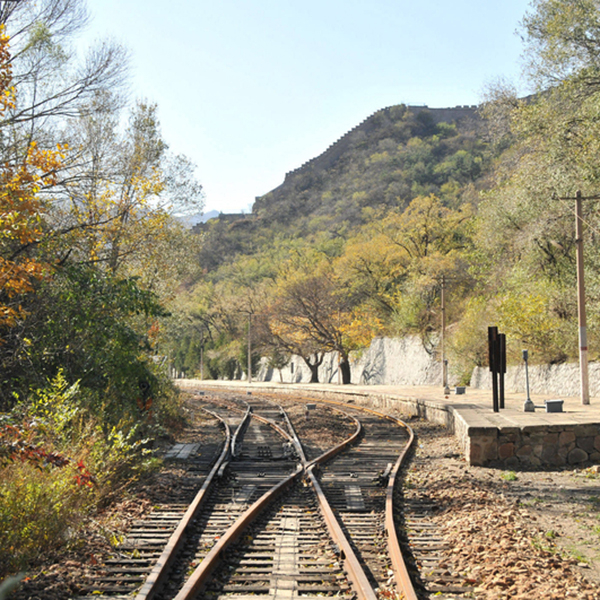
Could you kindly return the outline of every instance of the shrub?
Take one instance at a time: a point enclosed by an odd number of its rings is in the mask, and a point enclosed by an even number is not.
[[[0,421],[0,577],[26,569],[60,548],[81,539],[82,525],[87,517],[159,463],[148,447],[151,443],[141,435],[157,429],[154,423],[155,415],[149,407],[143,418],[136,421],[130,416],[123,417],[116,425],[108,425],[86,409],[85,395],[77,383],[69,384],[60,370],[45,389],[33,392],[27,400],[20,401],[10,414],[1,415]],[[155,405],[158,410],[175,418],[179,413],[178,400],[174,393]]]
[[[2,543],[0,545],[0,576],[20,571],[76,537],[83,519],[93,507],[95,492],[90,487],[78,485],[76,478],[78,466],[72,463],[63,468],[47,468],[41,470],[26,462],[17,462],[0,469],[0,527]]]

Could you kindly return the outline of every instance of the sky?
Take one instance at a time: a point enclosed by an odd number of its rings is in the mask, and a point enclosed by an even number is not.
[[[414,0],[171,0],[86,0],[92,20],[81,41],[85,46],[103,38],[112,38],[129,49],[131,57],[131,96],[157,103],[163,136],[173,153],[187,155],[197,166],[197,176],[205,191],[205,211],[249,212],[255,199],[281,184],[286,174],[324,151],[327,147],[375,111],[396,104],[447,107],[480,103],[486,87],[502,77],[520,86],[522,42],[516,33],[530,0]]]

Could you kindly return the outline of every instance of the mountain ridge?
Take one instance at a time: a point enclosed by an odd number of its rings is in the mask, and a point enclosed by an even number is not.
[[[345,142],[350,142],[352,135],[362,131],[368,134],[374,119],[381,114],[389,115],[392,110],[405,106],[406,110],[412,112],[416,115],[422,112],[429,113],[436,124],[442,122],[456,122],[466,119],[480,119],[477,105],[462,105],[445,108],[431,108],[426,105],[393,105],[377,110],[340,137],[319,155],[310,159],[297,168],[286,173],[284,181],[281,185],[285,184],[286,180],[294,175],[310,169],[328,168],[332,158],[334,162],[346,148]],[[278,186],[272,192],[282,186]]]

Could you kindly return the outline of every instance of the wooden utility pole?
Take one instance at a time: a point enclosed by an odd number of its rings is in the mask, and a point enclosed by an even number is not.
[[[445,356],[445,339],[446,323],[445,300],[445,277],[442,275],[441,284],[441,344],[440,342],[441,350],[442,374],[442,383],[445,394],[449,394],[447,362]]]
[[[578,302],[579,347],[581,390],[581,401],[583,405],[590,405],[589,388],[588,363],[588,351],[587,334],[584,279],[583,244],[582,199],[581,190],[576,192],[576,238],[577,260],[577,280]]]
[[[204,377],[204,330],[202,327],[201,334],[200,359],[200,380],[203,381]]]
[[[251,346],[251,313],[248,313],[248,341],[247,339],[248,346],[247,351],[248,349],[248,367],[247,365],[248,373],[248,384],[252,384],[252,369]]]
[[[582,200],[598,200],[600,197],[595,196],[583,197],[581,191],[577,190],[575,198],[569,197],[558,198],[561,200],[576,200],[575,211],[576,220],[575,224],[576,236],[576,258],[577,280],[578,312],[579,340],[580,381],[581,387],[581,403],[584,405],[590,405],[589,386],[587,329],[585,299],[584,271],[583,248],[583,227]]]

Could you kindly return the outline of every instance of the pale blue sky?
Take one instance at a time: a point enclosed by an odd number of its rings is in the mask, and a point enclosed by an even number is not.
[[[285,173],[324,151],[331,143],[379,108],[401,103],[442,107],[479,103],[486,85],[503,76],[519,84],[522,44],[515,32],[529,5],[529,0],[414,0],[209,0],[87,0],[92,19],[86,38],[112,37],[130,49],[132,58],[132,95],[157,102],[164,137],[174,152],[188,155],[198,166],[198,176],[206,192],[206,210],[236,212],[248,208],[255,198],[282,183]]]

